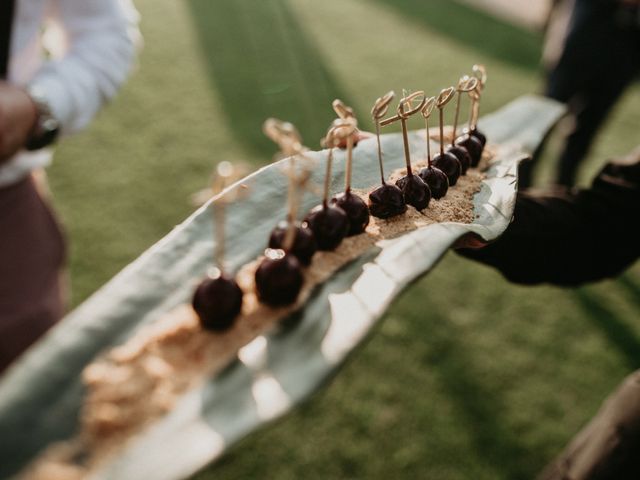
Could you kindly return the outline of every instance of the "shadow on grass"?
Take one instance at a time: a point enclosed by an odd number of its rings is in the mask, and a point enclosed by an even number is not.
[[[614,345],[624,356],[629,367],[636,370],[640,365],[640,340],[634,331],[622,322],[614,312],[608,308],[587,288],[579,288],[575,290],[575,296],[582,308],[588,320],[600,328],[612,345]]]
[[[619,277],[616,282],[619,285],[626,291],[631,302],[640,310],[640,286],[636,283],[631,275],[626,274]]]
[[[526,69],[538,70],[542,47],[542,35],[510,24],[482,11],[452,0],[375,0],[381,4],[391,8],[405,16],[412,22],[419,22],[430,29],[453,39],[478,52],[479,56],[478,63],[483,63],[481,58],[489,56],[504,62]]]
[[[424,362],[429,364],[429,368],[437,373],[439,381],[458,413],[464,420],[475,446],[478,458],[484,459],[491,468],[500,473],[499,478],[508,478],[514,480],[532,478],[538,468],[543,465],[544,459],[537,453],[520,445],[517,437],[502,421],[506,409],[502,400],[486,386],[478,372],[474,371],[474,362],[465,349],[459,342],[459,335],[455,327],[445,315],[432,311],[429,316],[433,323],[430,333],[425,339],[429,353],[424,357]]]
[[[336,81],[326,67],[319,53],[290,9],[286,0],[189,0],[188,3],[206,61],[212,85],[221,101],[231,128],[239,143],[244,147],[264,157],[275,150],[274,145],[263,135],[261,127],[264,120],[272,116],[295,123],[309,146],[314,148],[334,117],[330,102],[337,97],[348,103]]]

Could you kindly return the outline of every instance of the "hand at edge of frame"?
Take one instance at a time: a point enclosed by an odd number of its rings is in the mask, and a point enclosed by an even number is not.
[[[0,80],[0,165],[8,160],[24,146],[28,139],[35,125],[37,118],[37,112],[36,107],[29,95],[21,88]]]

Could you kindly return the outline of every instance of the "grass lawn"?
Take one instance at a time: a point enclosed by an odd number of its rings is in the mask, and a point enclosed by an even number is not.
[[[485,63],[490,75],[482,110],[488,113],[523,93],[539,91],[541,83],[537,62],[541,47],[541,35],[512,27],[450,0],[184,0],[137,0],[146,44],[132,79],[86,133],[64,140],[49,174],[56,204],[69,234],[73,305],[78,304],[193,211],[188,195],[206,186],[211,169],[220,160],[245,161],[256,167],[269,161],[275,148],[260,133],[261,122],[270,115],[295,121],[309,146],[314,149],[332,117],[330,102],[338,96],[356,109],[364,129],[372,128],[367,115],[373,100],[389,89],[423,89],[432,94],[453,83],[475,63]],[[247,478],[308,479],[346,478],[531,479],[596,411],[601,401],[625,375],[640,366],[640,263],[621,278],[575,289],[514,287],[492,270],[449,254],[433,273],[417,282],[395,301],[379,331],[328,388],[295,413],[247,439],[216,465],[198,475],[198,480]],[[627,94],[607,124],[581,174],[585,184],[607,157],[623,154],[635,146],[640,119],[640,89],[636,86]],[[553,135],[540,172],[540,180],[548,179],[559,140]]]

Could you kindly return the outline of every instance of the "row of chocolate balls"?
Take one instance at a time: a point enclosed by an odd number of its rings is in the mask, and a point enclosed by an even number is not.
[[[427,154],[427,166],[416,175],[412,173],[407,144],[405,140],[405,156],[407,163],[407,175],[399,179],[395,185],[386,182],[383,172],[379,133],[379,120],[374,107],[382,185],[369,193],[368,204],[350,191],[350,177],[345,191],[329,199],[327,187],[322,203],[311,210],[302,222],[295,222],[294,217],[279,223],[271,233],[265,255],[255,272],[255,286],[258,299],[263,303],[273,307],[286,306],[296,301],[304,282],[303,266],[308,266],[316,250],[331,251],[338,247],[345,237],[363,233],[369,222],[370,214],[383,219],[405,213],[409,204],[419,210],[426,209],[431,198],[439,199],[445,195],[449,187],[455,185],[460,175],[464,175],[469,167],[477,167],[487,138],[472,124],[444,150],[441,115],[441,151],[433,159]],[[192,304],[204,328],[213,331],[224,331],[230,327],[242,309],[243,292],[235,280],[216,268],[197,288],[193,297]],[[334,122],[325,140],[329,154],[325,184],[325,188],[330,182],[332,150],[341,143],[347,150],[347,176],[351,171],[351,149],[357,144],[358,136],[357,123],[352,115],[346,115]],[[405,97],[400,102],[398,110],[400,120],[406,106],[410,105],[412,98]],[[378,99],[377,106],[382,105],[394,96],[388,94]],[[280,132],[285,131],[290,124],[279,124]],[[406,140],[406,125],[403,121],[403,134]],[[295,129],[287,135],[296,138]],[[282,137],[275,140],[282,145]],[[427,123],[427,145],[429,140]],[[426,101],[419,105],[424,108]]]

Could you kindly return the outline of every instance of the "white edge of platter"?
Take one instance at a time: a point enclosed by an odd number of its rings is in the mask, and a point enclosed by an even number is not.
[[[246,435],[291,411],[336,374],[350,354],[372,333],[394,298],[417,278],[430,271],[460,236],[475,234],[490,242],[500,236],[511,221],[516,198],[518,164],[533,152],[565,111],[563,105],[546,98],[529,95],[519,98],[481,120],[479,126],[497,152],[474,199],[474,223],[436,223],[383,242],[336,273],[328,282],[317,287],[302,309],[281,327],[261,336],[242,349],[237,359],[227,368],[184,395],[171,412],[129,441],[125,448],[92,476],[92,480],[136,480],[142,478],[173,480],[187,477],[215,460]],[[41,446],[74,434],[84,391],[80,378],[82,369],[104,351],[122,343],[136,331],[182,303],[189,302],[193,290],[211,264],[214,235],[210,209],[215,197],[124,269],[55,327],[0,379],[0,426],[6,433],[14,429],[18,438],[0,440],[0,459],[8,458],[8,452],[23,452],[27,464]],[[251,193],[227,208],[227,261],[232,271],[257,257],[264,248],[271,228],[285,216],[286,178],[281,172],[283,160],[260,169],[228,189],[248,187]],[[379,182],[375,137],[361,141],[354,150],[354,188],[367,188]],[[387,172],[403,166],[402,137],[396,133],[381,136]],[[333,193],[341,190],[344,180],[344,151],[334,155]],[[409,136],[412,155],[419,159],[425,150],[424,131],[413,131]],[[326,152],[308,152],[318,163],[311,182],[321,185]],[[305,195],[300,211],[306,211],[319,202],[317,196]],[[49,405],[47,411],[29,411],[32,402]]]

